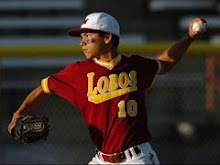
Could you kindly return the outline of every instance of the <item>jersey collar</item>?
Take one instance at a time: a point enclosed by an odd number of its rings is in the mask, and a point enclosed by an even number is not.
[[[121,56],[119,53],[116,57],[109,62],[104,61],[100,60],[99,60],[96,58],[94,58],[94,62],[98,65],[102,66],[110,70],[111,70],[120,62],[122,57]]]

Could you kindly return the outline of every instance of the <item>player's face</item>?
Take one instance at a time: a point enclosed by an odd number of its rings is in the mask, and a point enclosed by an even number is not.
[[[98,33],[82,33],[81,36],[81,40],[80,45],[84,54],[87,59],[97,58],[101,56],[100,55],[104,53],[105,47],[106,46],[104,40],[104,35],[102,35]]]

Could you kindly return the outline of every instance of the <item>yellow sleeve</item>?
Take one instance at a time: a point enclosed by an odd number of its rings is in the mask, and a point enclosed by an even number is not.
[[[161,62],[157,59],[156,60],[158,64],[158,69],[157,74],[159,74],[162,68],[162,66]]]
[[[48,79],[49,77],[42,79],[41,82],[41,86],[43,90],[46,94],[51,94],[51,91],[49,90],[48,83]]]

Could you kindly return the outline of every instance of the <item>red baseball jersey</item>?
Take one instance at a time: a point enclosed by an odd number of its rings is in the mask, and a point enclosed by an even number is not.
[[[134,55],[129,57],[121,55],[118,55],[113,61],[109,62],[100,61],[96,59],[94,60],[86,60],[68,65],[65,69],[55,74],[53,74],[42,80],[42,88],[47,93],[54,93],[70,102],[80,111],[89,130],[92,140],[99,150],[107,154],[123,151],[130,147],[150,140],[151,136],[148,129],[147,114],[145,103],[145,89],[150,87],[158,70],[159,66],[157,60]]]

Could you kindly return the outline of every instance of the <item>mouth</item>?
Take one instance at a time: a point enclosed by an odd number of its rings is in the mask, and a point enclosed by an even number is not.
[[[82,49],[83,54],[87,57],[85,58],[89,58],[88,50],[86,49]]]
[[[85,52],[88,50],[84,48],[83,49],[82,47],[82,51]]]

